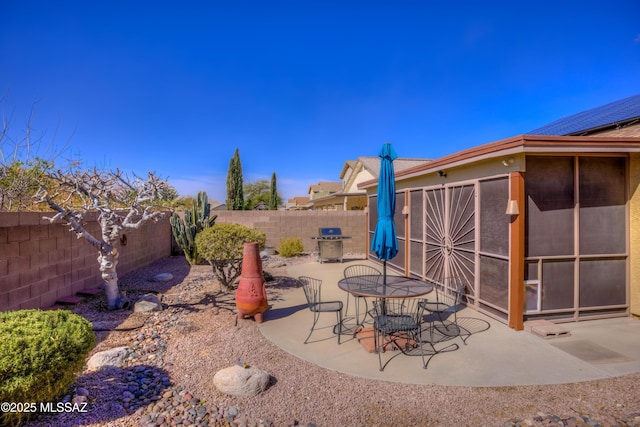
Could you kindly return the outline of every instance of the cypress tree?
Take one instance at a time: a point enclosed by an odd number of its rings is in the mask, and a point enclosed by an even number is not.
[[[236,148],[234,155],[230,160],[226,186],[227,184],[227,198],[226,202],[227,210],[242,210],[244,205],[243,188],[242,168],[238,148]]]
[[[278,209],[279,201],[276,184],[276,176],[275,172],[273,172],[271,178],[270,188],[269,209],[272,210],[276,210]]]

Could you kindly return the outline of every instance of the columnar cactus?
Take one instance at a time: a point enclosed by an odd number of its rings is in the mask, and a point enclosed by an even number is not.
[[[210,206],[206,192],[200,191],[194,201],[192,209],[185,209],[184,214],[184,221],[178,214],[174,212],[170,219],[173,235],[178,245],[183,249],[186,259],[192,266],[201,263],[201,258],[198,253],[195,238],[198,233],[214,224],[217,216],[210,217]]]

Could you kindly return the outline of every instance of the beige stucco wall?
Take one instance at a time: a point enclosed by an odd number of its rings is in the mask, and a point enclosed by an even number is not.
[[[633,315],[640,317],[640,153],[632,153],[630,156],[630,204],[629,212],[630,218],[630,276],[630,310]]]

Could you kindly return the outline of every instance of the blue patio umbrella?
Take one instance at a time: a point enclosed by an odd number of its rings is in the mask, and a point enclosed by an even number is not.
[[[380,167],[377,192],[377,204],[378,218],[371,244],[371,250],[375,252],[377,257],[383,261],[383,283],[386,284],[386,261],[396,256],[398,249],[398,245],[395,225],[394,221],[395,207],[395,177],[393,161],[397,156],[393,148],[390,143],[385,143],[382,148],[379,154],[380,160]]]

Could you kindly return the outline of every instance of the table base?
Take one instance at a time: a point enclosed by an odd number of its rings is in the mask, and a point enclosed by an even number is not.
[[[358,331],[355,335],[361,345],[370,353],[375,353],[374,336],[374,331],[372,327],[365,327]],[[384,346],[384,351],[396,351],[401,349],[399,347],[405,348],[408,346],[413,348],[417,347],[415,341],[397,336],[391,341],[387,342]]]

